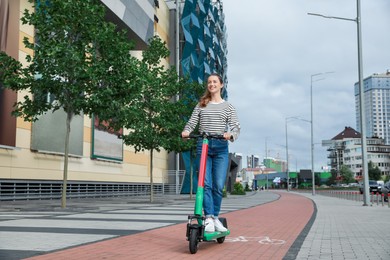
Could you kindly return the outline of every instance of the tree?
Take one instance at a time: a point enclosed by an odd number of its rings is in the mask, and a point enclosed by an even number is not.
[[[333,169],[331,169],[331,173],[330,171],[331,175],[330,177],[327,181],[326,184],[329,186],[333,184],[335,184],[337,176],[337,170]]]
[[[142,59],[138,64],[138,75],[134,80],[136,85],[140,88],[135,102],[128,104],[133,101],[125,95],[117,95],[116,101],[120,104],[117,111],[108,110],[99,115],[104,119],[114,118],[116,120],[110,121],[110,127],[116,130],[122,127],[129,129],[128,133],[121,136],[125,144],[133,146],[136,152],[150,150],[150,158],[149,163],[151,192],[149,201],[153,202],[153,155],[154,151],[160,152],[163,149],[178,152],[188,149],[194,144],[191,142],[185,142],[181,139],[180,135],[185,123],[185,118],[189,117],[192,111],[192,105],[191,94],[194,95],[201,88],[199,84],[189,83],[186,79],[178,77],[175,68],[166,68],[160,62],[169,56],[169,51],[166,47],[164,42],[157,35],[149,40],[149,47],[142,54]],[[184,95],[177,101],[173,100],[179,94]],[[124,92],[119,87],[114,91]]]
[[[355,181],[353,176],[353,172],[345,165],[342,165],[340,168],[340,175],[342,178],[343,183],[350,183]]]
[[[0,63],[1,79],[7,88],[17,91],[27,90],[31,95],[25,95],[23,101],[18,101],[15,107],[14,115],[21,116],[28,121],[37,121],[40,115],[49,111],[64,110],[66,114],[66,135],[64,143],[64,162],[62,196],[62,207],[66,208],[66,197],[70,127],[71,120],[76,115],[98,113],[107,109],[115,109],[118,104],[113,100],[107,99],[115,88],[126,90],[126,94],[136,93],[136,86],[131,84],[131,79],[135,74],[136,60],[129,55],[133,45],[126,37],[124,32],[118,32],[113,24],[104,21],[105,7],[97,0],[85,0],[81,1],[69,0],[61,0],[39,1],[29,0],[34,6],[35,13],[25,10],[22,20],[23,24],[28,24],[33,26],[35,30],[35,42],[30,42],[26,37],[23,42],[27,48],[34,50],[34,56],[27,55],[26,60],[29,64],[24,68],[21,63],[1,52],[0,57]],[[47,102],[46,95],[54,96],[55,102]]]
[[[199,97],[203,94],[204,90],[204,86],[196,82],[190,82],[185,78],[181,78],[182,83],[179,83],[179,87],[180,89],[179,94],[180,98],[174,105],[174,109],[177,111],[173,114],[177,117],[175,121],[176,125],[172,126],[172,131],[180,131],[178,134],[183,130],[185,124],[188,120],[194,108],[199,101]],[[183,159],[186,155],[189,160],[190,169],[189,176],[189,184],[190,198],[192,198],[194,184],[198,183],[194,181],[194,168],[197,168],[196,161],[196,141],[192,138],[184,141],[176,136],[171,136],[173,139],[167,142],[170,146],[169,150],[177,153],[182,152]],[[188,175],[186,171],[183,183],[184,184]],[[198,127],[193,131],[198,133]]]
[[[372,180],[380,180],[382,175],[381,171],[380,170],[377,165],[374,168],[374,165],[372,161],[369,161],[368,165],[368,169],[369,179]]]
[[[320,174],[322,173],[316,173],[314,174],[315,180],[315,185],[316,185],[320,186],[321,184],[321,178]]]

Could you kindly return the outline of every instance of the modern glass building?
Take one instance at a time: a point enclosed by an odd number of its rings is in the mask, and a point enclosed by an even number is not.
[[[211,73],[218,73],[223,78],[224,86],[222,95],[225,100],[229,99],[227,89],[228,85],[227,72],[227,38],[224,13],[222,0],[173,0],[165,0],[171,11],[171,17],[170,42],[176,42],[176,44],[170,44],[171,54],[175,52],[175,55],[171,55],[170,62],[179,68],[179,72],[181,76],[188,77],[190,81],[203,84]],[[188,151],[181,155],[184,163],[181,168],[185,168],[186,174],[184,179],[182,192],[187,194],[190,190],[190,173],[193,172],[193,190],[195,193],[197,184],[196,167],[192,165],[193,169],[191,172],[191,157]],[[170,168],[175,168],[172,162],[177,163],[177,158],[171,159]],[[173,19],[173,14],[180,19]],[[178,25],[179,30],[173,30]],[[175,10],[179,11],[178,16]],[[179,57],[176,56],[177,50]],[[175,57],[175,61],[171,58]]]
[[[377,137],[385,139],[385,144],[390,144],[390,69],[386,73],[378,74],[374,74],[368,77],[363,80],[364,88],[364,111],[366,122],[366,132],[367,137]],[[359,101],[360,97],[359,90],[359,84],[355,83],[355,99],[356,117],[357,129],[360,133],[360,105]]]
[[[226,91],[228,83],[227,76],[227,39],[225,21],[225,17],[223,11],[223,5],[221,0],[200,0],[198,1],[186,0],[183,7],[180,21],[182,34],[181,39],[182,39],[180,65],[182,75],[189,76],[192,81],[203,83],[211,73],[217,73],[221,75],[224,81],[225,91],[223,94],[224,98],[227,99],[227,93]]]

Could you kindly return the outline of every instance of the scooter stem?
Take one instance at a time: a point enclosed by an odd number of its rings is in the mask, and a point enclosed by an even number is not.
[[[202,149],[202,153],[201,153],[199,170],[198,183],[197,191],[196,196],[196,200],[194,212],[195,215],[202,215],[203,202],[204,194],[204,184],[206,169],[207,158],[208,152],[208,140],[207,138],[203,138]]]

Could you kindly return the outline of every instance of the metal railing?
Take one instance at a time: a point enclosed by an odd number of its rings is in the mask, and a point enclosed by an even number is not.
[[[320,195],[336,198],[350,200],[358,202],[363,202],[363,193],[362,195],[359,191],[339,190],[317,190],[317,194]],[[370,198],[369,205],[372,206],[386,206],[390,208],[390,199],[385,199],[385,197],[383,193],[375,192],[374,194],[374,192],[370,194]],[[300,190],[299,192],[307,192],[309,191],[304,191]]]
[[[185,170],[169,170],[165,172],[162,187],[163,185],[163,194],[180,194],[182,187],[184,179],[185,174]]]

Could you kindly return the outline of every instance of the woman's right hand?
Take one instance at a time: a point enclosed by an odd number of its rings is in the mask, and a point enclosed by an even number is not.
[[[181,134],[182,138],[188,138],[190,134],[188,131],[183,131]]]

